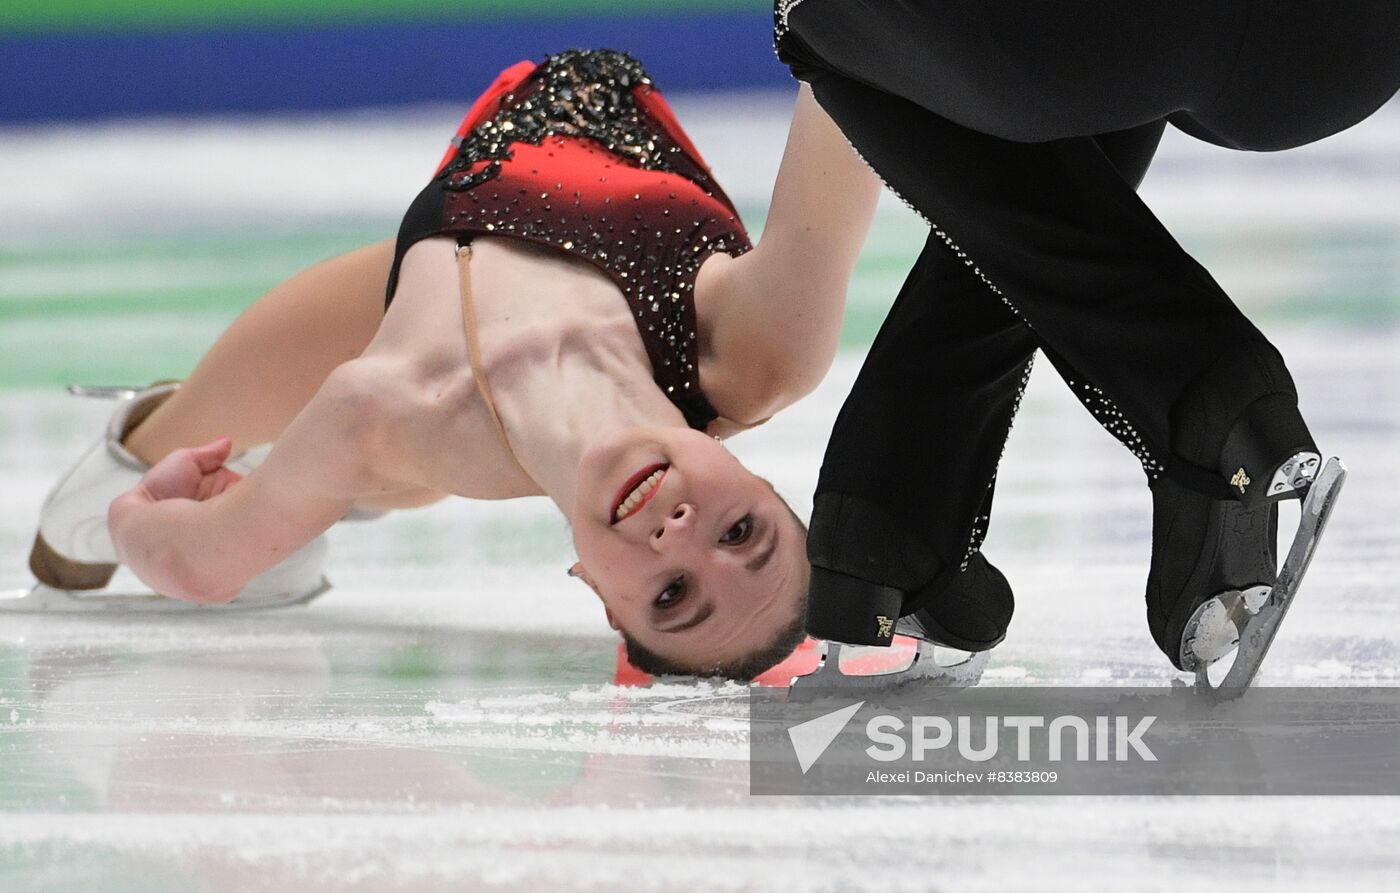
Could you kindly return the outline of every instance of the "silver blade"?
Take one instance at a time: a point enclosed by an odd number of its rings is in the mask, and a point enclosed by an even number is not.
[[[98,386],[68,385],[67,392],[72,396],[89,398],[110,399],[130,399],[140,392],[140,388],[121,386]]]
[[[1239,697],[1252,682],[1269,649],[1283,619],[1301,585],[1346,477],[1348,469],[1340,459],[1332,456],[1314,480],[1302,505],[1299,527],[1267,601],[1245,626],[1234,662],[1219,686],[1212,686],[1204,666],[1197,671],[1196,686],[1199,690],[1213,693],[1222,698]]]
[[[973,653],[955,664],[941,665],[935,660],[935,644],[920,639],[913,660],[905,669],[875,674],[847,674],[840,670],[841,649],[848,646],[835,642],[824,642],[822,654],[817,669],[811,673],[792,679],[790,691],[799,695],[807,691],[836,688],[859,689],[885,688],[915,683],[923,687],[963,688],[975,685],[980,679],[989,658],[989,652]]]

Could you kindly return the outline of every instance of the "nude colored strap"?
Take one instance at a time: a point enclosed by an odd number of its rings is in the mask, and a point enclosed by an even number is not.
[[[476,385],[496,429],[500,441],[513,461],[528,478],[532,480],[512,448],[496,406],[480,360],[481,353],[478,339],[475,315],[471,292],[469,263],[471,258],[471,245],[460,245],[457,250],[461,299],[469,362]]]

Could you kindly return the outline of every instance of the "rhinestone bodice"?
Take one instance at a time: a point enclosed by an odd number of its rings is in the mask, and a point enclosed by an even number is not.
[[[413,242],[431,235],[456,234],[463,243],[477,233],[514,237],[545,244],[589,261],[611,276],[629,303],[658,384],[694,427],[703,428],[718,415],[698,387],[699,351],[693,284],[701,263],[718,250],[738,256],[752,247],[736,212],[639,63],[625,54],[608,51],[572,51],[508,68],[468,114],[436,174],[405,217],[389,293],[391,298],[399,260]]]

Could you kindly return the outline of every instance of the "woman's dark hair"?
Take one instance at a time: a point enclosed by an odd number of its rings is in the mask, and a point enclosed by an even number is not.
[[[686,666],[649,650],[625,631],[621,631],[628,662],[638,669],[653,676],[673,676],[716,677],[738,681],[747,682],[786,659],[805,639],[805,600],[804,596],[793,620],[766,646],[727,664],[699,668]]]

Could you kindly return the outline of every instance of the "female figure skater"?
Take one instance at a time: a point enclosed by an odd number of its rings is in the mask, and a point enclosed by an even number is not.
[[[813,569],[809,633],[841,642],[887,644],[894,617],[927,639],[973,651],[994,647],[1005,635],[1014,602],[1007,582],[979,553],[989,518],[997,464],[1037,348],[1042,351],[1097,420],[1141,460],[1154,500],[1153,548],[1147,588],[1147,617],[1156,642],[1177,667],[1198,672],[1233,649],[1254,612],[1270,603],[1269,628],[1251,626],[1246,685],[1301,574],[1341,475],[1340,464],[1323,474],[1320,454],[1298,410],[1296,389],[1281,356],[1200,265],[1187,255],[1135,194],[1166,125],[1228,148],[1272,151],[1313,142],[1362,121],[1400,87],[1400,7],[1391,2],[1182,2],[1037,4],[954,0],[779,0],[775,10],[777,51],[883,179],[930,222],[929,242],[890,312],[832,433],[818,486],[808,546]],[[1306,494],[1316,479],[1324,483],[1311,498],[1283,579],[1274,552],[1277,501]]]
[[[732,205],[638,63],[621,53],[568,52],[508,69],[468,113],[433,179],[411,205],[396,241],[379,243],[324,262],[270,291],[232,325],[183,384],[153,387],[120,407],[105,437],[54,490],[44,508],[31,564],[43,584],[68,591],[102,587],[120,562],[163,595],[199,602],[280,603],[323,590],[321,533],[348,514],[424,505],[450,494],[487,499],[547,494],[569,519],[579,559],[572,571],[596,591],[635,662],[646,672],[720,674],[747,679],[781,660],[800,642],[808,574],[802,525],[768,483],[746,471],[717,441],[763,420],[814,388],[834,357],[847,282],[872,215],[880,184],[802,90],[762,240],[753,248]],[[265,442],[272,450],[254,470],[225,461]]]

